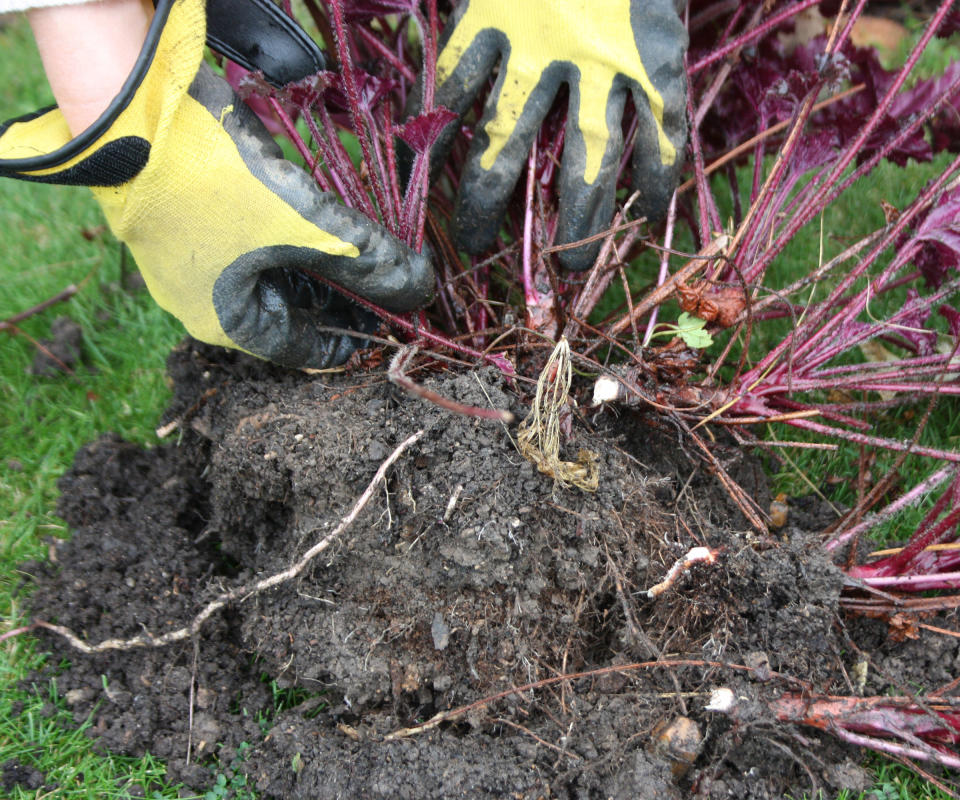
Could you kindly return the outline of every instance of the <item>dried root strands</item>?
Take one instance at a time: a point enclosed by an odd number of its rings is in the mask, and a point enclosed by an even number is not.
[[[538,379],[536,395],[531,412],[521,424],[518,435],[518,448],[522,456],[536,465],[539,471],[554,478],[562,486],[572,485],[585,491],[597,491],[599,477],[599,470],[596,454],[583,448],[579,451],[575,462],[563,461],[559,458],[561,413],[567,405],[569,389],[572,381],[572,365],[569,344],[562,336],[549,358]]]

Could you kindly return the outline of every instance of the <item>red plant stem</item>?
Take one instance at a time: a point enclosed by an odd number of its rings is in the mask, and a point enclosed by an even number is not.
[[[920,114],[883,148],[879,150],[841,183],[835,186],[831,185],[859,153],[861,147],[894,100],[909,72],[913,67],[952,3],[947,0],[938,11],[936,17],[926,28],[924,34],[877,108],[857,137],[847,148],[840,160],[820,186],[810,186],[810,199],[796,214],[756,266],[756,270],[762,271],[806,223],[863,175],[870,171],[894,147],[934,114],[955,91],[960,84],[960,78],[944,89],[938,100]]]
[[[802,0],[802,1],[767,19],[759,26],[740,35],[727,44],[719,48],[697,62],[689,68],[688,73],[691,77],[712,64],[724,58],[735,51],[766,35],[775,29],[788,19],[817,4],[821,0]]]
[[[417,210],[417,216],[415,226],[415,236],[412,244],[417,253],[422,252],[425,233],[427,212],[428,208],[429,186],[429,153],[423,154],[423,167],[420,188],[419,199],[416,206]]]
[[[822,418],[864,431],[869,431],[871,427],[866,421],[844,414],[837,410],[825,409],[819,405],[815,406],[798,402],[789,397],[783,396],[776,398],[778,406],[794,411],[817,411]]]
[[[385,134],[384,143],[388,167],[387,174],[389,181],[389,189],[392,200],[393,213],[395,217],[397,227],[399,231],[400,218],[402,203],[396,154],[395,139],[393,135]],[[384,104],[382,110],[381,131],[391,131],[391,112],[388,105]]]
[[[960,462],[960,452],[948,451],[916,445],[909,441],[902,441],[894,439],[863,434],[817,423],[807,419],[793,419],[785,423],[833,438],[842,438],[855,443],[871,447],[876,447],[901,452],[908,452],[912,454],[952,462]]]
[[[440,407],[461,415],[477,418],[498,421],[507,424],[513,423],[516,419],[514,414],[507,410],[485,407],[480,407],[463,404],[445,397],[434,391],[416,383],[405,372],[405,368],[415,355],[417,351],[416,346],[399,350],[391,361],[388,371],[388,378],[393,382],[408,391]]]
[[[884,382],[874,378],[869,380],[855,377],[843,380],[826,381],[818,378],[802,380],[795,378],[791,380],[789,390],[794,393],[807,391],[822,390],[826,385],[833,389],[841,389],[871,392],[909,392],[915,395],[941,394],[951,396],[960,394],[960,385],[943,385],[926,381],[897,381]],[[757,392],[757,396],[780,393],[788,388],[782,384],[776,384]]]
[[[878,576],[856,575],[856,580],[866,585],[877,588],[894,588],[904,591],[926,591],[942,589],[953,589],[960,588],[960,572],[947,572],[924,575],[900,575]],[[954,526],[960,515],[956,515],[951,521]],[[867,567],[859,567],[860,572],[864,571]]]
[[[419,205],[427,205],[423,192],[424,182],[428,175],[427,153],[417,153],[415,157],[402,205],[400,228],[408,244],[412,244],[410,237],[414,227],[419,210]]]
[[[18,331],[17,324],[31,317],[44,311],[48,308],[58,303],[63,302],[68,300],[79,292],[79,287],[75,284],[71,284],[58,293],[25,311],[20,312],[0,321],[0,331],[4,331],[10,333],[14,333]]]
[[[385,162],[380,144],[380,137],[376,134],[377,126],[370,109],[362,109],[362,114],[368,130],[371,132],[370,141],[375,162],[369,166],[371,172],[376,169],[375,175],[379,176],[379,181],[374,181],[374,187],[380,186],[381,190],[377,195],[380,206],[381,217],[388,228],[396,235],[397,231],[394,221],[397,213],[392,204],[393,196],[388,189],[391,182],[389,176],[390,172],[388,166]],[[387,126],[385,136],[389,138],[390,125]]]
[[[268,102],[284,128],[285,133],[294,145],[307,165],[313,170],[316,165],[316,160],[283,107],[276,98],[272,96],[267,97]]]
[[[875,514],[851,528],[835,536],[824,544],[824,548],[829,552],[897,514],[904,509],[915,505],[924,499],[928,493],[950,478],[957,479],[958,473],[958,468],[951,464],[941,468],[933,474]]]
[[[412,322],[404,316],[392,313],[361,296],[329,281],[322,275],[304,270],[307,274],[321,282],[331,286],[350,300],[369,309],[386,321],[403,329],[415,337],[429,341],[433,344],[443,347],[478,361],[483,361],[495,366],[510,377],[514,374],[512,365],[500,354],[483,353],[463,345],[446,337],[436,334],[425,328],[421,324]]]
[[[660,255],[660,262],[657,283],[658,287],[662,286],[669,274],[669,252],[672,246],[676,220],[677,202],[677,193],[675,192],[671,199],[668,210],[663,242],[663,249]],[[644,347],[648,346],[657,323],[659,306],[655,306],[650,313],[642,342]]]
[[[960,768],[960,758],[948,755],[932,748],[924,749],[900,745],[890,741],[871,736],[862,735],[837,727],[830,727],[830,733],[845,741],[859,747],[863,747],[897,756],[922,760],[931,760],[953,768]]]
[[[723,229],[719,219],[719,213],[714,202],[713,195],[708,188],[698,127],[694,124],[689,131],[689,141],[693,156],[693,166],[697,190],[697,206],[699,214],[699,237],[701,244],[710,241],[712,231],[719,231]],[[687,80],[687,113],[689,118],[694,119],[694,113],[692,96],[693,92],[688,73]]]
[[[884,369],[888,371],[870,375],[869,381],[902,379],[933,375],[942,375],[945,370],[955,372],[960,371],[960,363],[954,362],[951,370],[951,360],[948,354],[893,361],[873,362],[840,366],[833,369],[815,372],[816,381],[809,381],[812,385],[807,388],[823,388],[827,379],[832,387],[845,385],[849,386],[857,384],[857,374]],[[912,382],[903,379],[902,386],[913,387]],[[843,378],[830,377],[853,373],[853,377]],[[794,382],[794,388],[797,389],[801,384]],[[941,387],[945,390],[952,387]]]
[[[35,624],[30,624],[12,629],[0,635],[0,643],[6,640],[35,630],[38,626]]]
[[[938,499],[931,510],[927,512],[919,527],[901,551],[889,557],[870,564],[851,568],[848,573],[852,577],[860,578],[889,577],[904,577],[905,573],[917,571],[917,560],[926,548],[934,544],[938,544],[951,533],[955,533],[956,524],[960,517],[960,508],[954,508],[942,518],[937,520],[945,510],[957,500],[958,486],[955,480]],[[919,577],[930,577],[928,574]]]
[[[692,115],[693,124],[698,130],[702,123],[703,119],[711,107],[729,75],[740,52],[736,51],[732,55],[715,74],[710,86],[699,98],[699,104],[696,113]],[[727,22],[723,32],[719,38],[718,43],[727,42],[745,10],[745,6],[740,3]],[[763,5],[758,5],[747,25],[748,29],[756,25],[763,11]],[[686,80],[691,81],[692,76],[688,71]],[[687,11],[689,15],[689,5]]]
[[[536,180],[536,140],[531,146],[528,158],[527,179],[525,193],[525,208],[522,241],[522,274],[525,303],[528,309],[538,307],[540,303],[540,297],[534,282],[532,259],[533,237],[533,215],[534,191]]]
[[[919,248],[918,244],[910,242],[900,249],[893,260],[878,277],[872,279],[867,288],[850,296],[843,306],[814,336],[822,340],[824,333],[840,326],[845,322],[849,322],[866,309],[870,296],[878,294],[872,287],[883,285],[893,274],[911,261]],[[852,345],[873,338],[881,330],[887,326],[893,331],[898,319],[905,317],[922,307],[923,302],[906,306],[887,320],[875,323],[874,326],[862,328],[859,333],[848,337],[840,337],[839,333],[833,337],[832,347],[820,342],[807,361],[808,366],[824,363],[837,355],[850,349]],[[794,358],[813,349],[809,339],[794,351]],[[861,274],[864,270],[861,265],[854,273]],[[943,297],[942,290],[937,293],[936,297]],[[923,301],[932,299],[927,297]]]
[[[908,698],[866,697],[843,697],[831,696],[815,698],[790,692],[771,702],[768,706],[780,721],[805,725],[830,732],[840,738],[884,752],[935,761],[946,766],[960,767],[960,759],[947,745],[957,743],[958,719],[953,704],[940,703],[938,708],[926,708]]]
[[[349,196],[353,199],[354,207],[366,213],[371,219],[375,219],[377,215],[369,194],[364,186],[358,170],[338,134],[338,128],[326,106],[319,102],[316,107],[317,114],[327,135],[320,140],[327,144],[327,150],[332,158],[331,169],[335,166],[338,174],[347,181],[346,185],[349,190]]]
[[[637,198],[639,193],[634,193],[617,213],[604,237],[601,249],[588,275],[587,280],[575,300],[563,333],[567,339],[572,340],[578,334],[581,324],[579,320],[585,319],[590,314],[609,285],[616,271],[616,264],[620,262],[639,234],[635,220],[628,224],[628,232],[619,248],[614,249],[615,234],[626,227],[620,224]],[[615,253],[616,258],[610,259],[611,252]],[[600,341],[593,343],[599,346]]]
[[[802,227],[833,202],[845,191],[876,167],[879,162],[910,136],[943,107],[948,99],[960,86],[960,75],[936,101],[922,111],[906,125],[891,139],[841,182],[825,191],[826,187],[808,184],[807,194],[812,196],[812,200],[793,216],[774,242],[762,255],[758,256],[753,268],[754,274],[762,274],[773,260],[786,246]]]
[[[421,113],[428,113],[434,109],[434,100],[436,81],[437,41],[439,25],[436,0],[427,0],[427,15],[425,19],[419,9],[419,4],[413,4],[413,15],[421,31],[421,38],[424,49],[423,79],[422,86]]]
[[[325,136],[318,126],[309,108],[303,107],[303,115],[322,159],[326,164],[330,179],[338,194],[346,205],[364,212],[371,218],[375,216],[375,212],[366,193],[363,189],[356,171],[337,134],[334,124],[325,106],[321,102],[316,104],[316,110],[329,136]]]
[[[387,206],[382,174],[372,156],[374,133],[369,125],[360,100],[360,95],[356,82],[349,36],[346,30],[342,0],[330,0],[329,6],[333,17],[335,37],[343,82],[348,103],[352,126],[360,144],[364,159],[368,167],[371,178],[371,183],[381,212],[385,212]]]
[[[628,144],[624,147],[617,173],[618,181],[623,177],[627,169],[633,158],[633,147],[630,146],[634,140],[638,127],[638,121],[635,116],[630,119],[628,130],[623,140]],[[542,178],[546,178],[548,173],[548,169],[545,169]]]
[[[852,373],[869,372],[873,370],[890,370],[889,377],[900,375],[906,370],[915,368],[918,374],[926,374],[934,371],[948,369],[952,366],[954,370],[960,370],[960,362],[952,359],[950,354],[939,354],[886,361],[841,365],[817,371],[817,377],[825,379]],[[872,379],[878,377],[887,377],[887,375],[872,375]]]
[[[404,79],[411,83],[416,81],[416,73],[404,60],[400,58],[383,42],[381,38],[364,26],[357,26],[353,29],[363,40],[367,46],[376,51],[377,55],[389,63],[391,68],[401,74]]]
[[[810,312],[801,324],[787,337],[761,360],[750,373],[745,374],[741,380],[741,385],[750,385],[770,369],[771,365],[785,355],[790,355],[791,360],[795,360],[803,352],[821,347],[820,343],[842,320],[842,315],[838,314],[824,322],[830,306],[826,303]],[[922,192],[889,228],[886,234],[862,260],[860,264],[839,281],[828,300],[844,295],[862,275],[865,270],[896,240],[921,209],[926,206],[951,178],[951,174],[960,166],[959,155],[945,171]],[[822,327],[817,330],[813,328],[822,323]]]

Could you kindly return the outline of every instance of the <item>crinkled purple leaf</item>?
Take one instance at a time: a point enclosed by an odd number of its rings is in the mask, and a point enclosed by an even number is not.
[[[245,103],[254,111],[272,136],[285,135],[285,130],[266,98],[274,95],[274,89],[265,80],[262,72],[253,73],[230,60],[225,61],[225,78]],[[284,109],[291,118],[295,120],[299,113],[297,107],[281,100]]]
[[[352,76],[357,88],[359,104],[361,108],[367,111],[372,111],[398,85],[395,79],[374,75],[356,66],[352,71]],[[325,98],[330,106],[336,110],[347,110],[349,106],[344,76],[340,73],[336,73],[325,94]]]
[[[935,353],[937,336],[936,332],[927,328],[927,322],[932,312],[925,304],[916,289],[910,288],[907,293],[907,298],[902,313],[897,316],[897,323],[896,333],[912,347],[917,355],[925,356]]]
[[[947,38],[960,30],[960,7],[955,6],[947,14],[943,22],[937,32],[937,36],[941,38]]]
[[[960,338],[960,312],[948,305],[944,304],[938,308],[938,312],[947,322],[951,334],[955,339]]]
[[[936,242],[926,242],[921,250],[914,259],[915,264],[922,274],[928,286],[932,288],[937,288],[946,280],[951,270],[960,270],[960,261],[955,251]]]
[[[803,97],[815,90],[849,84],[864,84],[860,91],[826,107],[812,117],[808,128],[811,132],[830,131],[836,135],[835,145],[841,147],[857,137],[895,79],[895,73],[884,69],[872,48],[859,48],[845,42],[841,52],[828,59],[824,51],[826,39],[821,36],[788,50],[777,37],[767,37],[735,65],[725,90],[718,95],[702,129],[708,157],[715,157],[767,127],[790,118]],[[951,74],[939,80],[924,82],[893,105],[858,152],[858,161],[867,159],[899,133],[912,116],[937,99],[936,91],[947,85]],[[889,159],[901,165],[911,158],[921,161],[929,161],[934,151],[924,130],[918,129],[888,154]],[[934,141],[939,149],[960,143],[960,117],[943,114],[939,134],[934,126]],[[778,147],[777,139],[771,138],[766,145],[771,148]]]
[[[247,100],[252,97],[266,98],[274,95],[275,90],[266,80],[262,72],[252,72],[229,60],[225,60],[225,72],[226,80],[243,100]]]
[[[791,170],[799,174],[804,174],[809,171],[835,160],[837,153],[838,138],[835,132],[831,130],[823,130],[804,137],[799,141],[791,163]]]
[[[893,83],[896,74],[883,68],[874,49],[856,47],[846,42],[843,51],[852,65],[851,82],[864,85],[864,89],[840,102],[832,105],[819,116],[818,123],[834,125],[844,143],[852,140],[860,134],[865,120],[871,116]],[[857,154],[858,163],[862,163],[898,134],[908,120],[907,116],[891,106]],[[933,153],[922,129],[918,129],[887,154],[887,159],[901,166],[905,165],[910,158],[920,161],[930,161]]]
[[[935,288],[941,285],[950,271],[960,270],[960,187],[945,193],[916,228],[914,239],[922,242],[923,246],[920,252],[914,260],[929,285]]]
[[[919,81],[911,88],[898,95],[891,108],[891,115],[904,120],[925,110],[943,98],[941,109],[930,123],[932,149],[935,153],[945,151],[960,152],[960,88],[956,87],[960,79],[960,62],[953,62],[947,66],[942,75],[937,77]]]
[[[447,126],[458,119],[455,113],[443,107],[439,107],[429,112],[412,118],[403,124],[394,128],[394,133],[417,153],[427,153]]]
[[[310,107],[320,101],[326,91],[337,78],[337,73],[329,71],[324,71],[305,77],[299,81],[288,84],[279,91],[279,99],[296,107]]]
[[[918,81],[913,87],[900,93],[895,99],[891,107],[891,113],[896,116],[903,117],[914,115],[927,108],[941,98],[960,78],[960,62],[953,62],[947,66],[942,74],[937,77]],[[960,90],[953,88],[954,100],[960,99]]]

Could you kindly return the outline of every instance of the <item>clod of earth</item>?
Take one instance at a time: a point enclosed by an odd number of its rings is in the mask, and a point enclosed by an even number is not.
[[[842,576],[812,535],[825,526],[817,506],[796,502],[775,540],[755,535],[714,476],[651,419],[633,410],[571,417],[571,447],[594,451],[602,477],[593,493],[563,487],[520,456],[500,422],[461,416],[400,392],[382,375],[296,376],[237,355],[188,344],[170,356],[176,397],[166,419],[180,419],[179,440],[145,450],[110,435],[82,449],[62,483],[61,513],[73,529],[72,539],[56,543],[55,562],[29,566],[36,585],[29,601],[34,618],[55,619],[93,641],[182,628],[213,598],[290,566],[336,526],[395,447],[421,428],[425,435],[399,458],[354,524],[296,577],[214,614],[192,640],[122,652],[77,654],[58,636],[44,641],[56,657],[69,655],[70,667],[55,677],[77,720],[91,719],[90,733],[113,752],[166,758],[170,777],[203,791],[211,781],[210,759],[244,772],[262,797],[716,797],[769,798],[840,785],[860,751],[812,728],[799,732],[776,718],[771,702],[802,685],[825,696],[835,693],[860,658],[851,641],[872,658],[863,693],[881,697],[895,682],[940,681],[960,651],[947,637],[905,642],[891,657],[883,623],[859,619],[848,629],[837,623]],[[524,411],[495,368],[418,379],[427,388],[464,405]],[[716,444],[726,467],[764,508],[770,501],[760,470],[736,448]],[[736,716],[715,715],[717,687],[728,688],[737,702]],[[713,564],[683,560],[693,546],[723,553]],[[645,590],[668,578],[677,563],[670,591],[648,600]]]

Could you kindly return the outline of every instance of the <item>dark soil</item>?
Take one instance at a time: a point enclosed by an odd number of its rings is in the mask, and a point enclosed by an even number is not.
[[[30,600],[34,616],[67,625],[91,642],[178,629],[220,591],[288,566],[342,519],[388,454],[411,433],[424,428],[426,435],[402,456],[356,522],[297,579],[214,615],[195,640],[164,647],[81,656],[57,636],[45,639],[53,663],[70,658],[56,684],[79,721],[93,714],[92,734],[106,750],[166,758],[171,778],[203,791],[216,771],[245,776],[263,797],[292,798],[766,798],[861,786],[863,754],[817,732],[791,728],[767,718],[762,703],[796,684],[723,664],[769,665],[777,674],[803,679],[816,691],[851,693],[847,677],[858,657],[847,637],[853,635],[881,667],[869,672],[868,694],[917,678],[934,683],[933,668],[955,675],[958,647],[945,637],[894,648],[874,622],[848,631],[837,610],[842,573],[822,554],[817,533],[825,523],[814,504],[796,503],[775,539],[753,534],[716,479],[677,434],[652,417],[633,412],[586,414],[574,421],[570,453],[584,446],[599,455],[601,474],[597,493],[560,488],[519,456],[504,425],[459,416],[398,391],[381,372],[307,377],[189,342],[170,356],[176,398],[165,419],[184,421],[169,443],[147,451],[109,435],[81,450],[62,484],[61,512],[74,534],[55,545],[50,563],[28,565],[35,583]],[[492,371],[417,375],[417,380],[459,402],[525,411],[516,394]],[[384,739],[391,733],[452,709],[546,678],[599,671],[480,703],[466,715],[406,738]],[[716,564],[696,566],[655,601],[644,594],[690,546],[703,544],[721,551]],[[761,470],[741,451],[716,445],[727,470],[765,507],[769,502]],[[718,685],[755,701],[737,723],[703,708]]]

